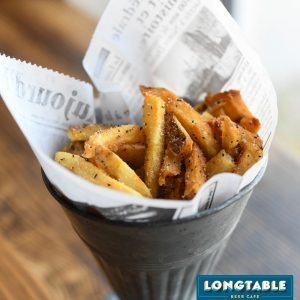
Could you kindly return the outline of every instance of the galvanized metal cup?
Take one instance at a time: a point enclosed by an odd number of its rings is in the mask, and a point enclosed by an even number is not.
[[[242,190],[239,194],[228,200],[222,205],[216,208],[200,212],[196,215],[175,221],[148,223],[128,223],[121,221],[111,221],[96,215],[91,211],[83,211],[75,206],[50,183],[43,172],[43,178],[47,188],[52,195],[62,206],[76,232],[89,248],[106,274],[114,290],[121,300],[192,300],[196,290],[196,274],[206,274],[211,273],[218,262],[227,243],[241,216],[255,186],[263,175],[264,169],[260,173],[254,181]]]

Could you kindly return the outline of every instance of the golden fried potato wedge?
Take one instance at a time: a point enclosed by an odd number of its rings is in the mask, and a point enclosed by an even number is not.
[[[255,145],[259,148],[262,149],[263,143],[262,139],[256,134],[254,134],[252,133],[240,126],[238,126],[239,132],[240,130],[241,139],[242,143],[240,144],[247,143],[251,143]]]
[[[206,160],[203,153],[199,147],[195,142],[193,145],[193,149],[191,155],[185,158],[186,173],[185,174],[185,185],[184,198],[189,199],[193,198],[201,186],[205,183],[206,179]]]
[[[205,102],[202,102],[198,103],[198,104],[194,106],[194,108],[198,113],[202,114],[206,111],[207,107],[206,103]]]
[[[208,178],[209,178],[216,174],[220,173],[229,172],[233,172],[236,166],[232,157],[223,149],[218,154],[208,161],[206,166],[207,170],[207,174]]]
[[[171,151],[176,155],[180,155],[185,156],[190,154],[192,150],[193,141],[185,129],[180,123],[175,116],[171,113],[166,113],[165,118],[165,132],[167,133],[165,137],[165,141]]]
[[[159,192],[159,197],[167,199],[178,200],[182,200],[184,192],[185,180],[184,172],[179,175],[175,177],[170,177],[166,178],[166,180],[165,185],[160,187]]]
[[[95,156],[95,150],[98,145],[105,146],[113,151],[116,151],[120,145],[127,144],[144,144],[145,140],[144,132],[143,127],[136,125],[122,125],[106,129],[102,131],[98,131],[88,138],[85,143],[85,148],[84,157],[91,158]]]
[[[208,123],[206,119],[204,118],[197,112],[186,102],[179,98],[175,101],[166,99],[167,110],[173,113],[195,142],[196,142],[200,145],[201,149],[208,158],[212,157],[216,155],[219,149],[219,145],[214,137],[212,130]]]
[[[209,114],[215,117],[219,117],[220,116],[226,115],[226,113],[223,107],[224,105],[224,103],[222,103],[209,109],[207,111]]]
[[[183,199],[185,187],[185,173],[183,173],[175,177],[174,178],[174,186],[169,197],[169,199],[175,199],[173,200],[180,199],[178,200]]]
[[[96,166],[102,169],[109,175],[113,178],[125,184],[138,192],[144,196],[151,198],[151,194],[150,191],[145,184],[135,172],[117,155],[109,149],[104,146],[100,145],[96,147],[95,156],[91,160]]]
[[[143,120],[144,128],[146,139],[146,150],[144,167],[145,169],[145,180],[146,184],[149,188],[153,197],[156,197],[158,189],[158,179],[162,162],[164,150],[164,146],[165,108],[165,104],[163,100],[159,97],[150,95],[145,97],[144,104]]]
[[[219,118],[220,123],[221,139],[222,148],[225,149],[226,152],[231,153],[241,141],[241,134],[239,128],[239,127],[236,123],[232,122],[230,118],[226,116],[222,116],[224,117]]]
[[[181,172],[182,155],[175,155],[173,151],[170,149],[170,145],[169,144],[165,152],[161,169],[159,177],[159,185],[161,186],[165,184],[166,182],[166,178],[169,177],[173,177],[180,174]]]
[[[142,167],[144,163],[145,153],[145,145],[141,144],[124,144],[119,146],[115,153],[131,167],[135,169]]]
[[[239,154],[238,150],[239,150],[237,146],[241,143],[241,133],[240,126],[238,125],[234,122],[227,116],[223,116],[216,119],[212,122],[215,132],[216,135],[218,139],[222,149],[225,149],[225,151],[234,157],[235,157]]]
[[[145,174],[144,166],[141,167],[137,169],[135,169],[135,172],[144,182]]]
[[[85,125],[70,127],[67,132],[68,132],[68,136],[71,141],[84,141],[86,140],[92,135],[96,132],[100,130],[106,129],[113,126],[111,126],[98,124],[87,124],[89,125]]]
[[[155,95],[161,98],[165,101],[167,111],[173,113],[194,141],[200,145],[201,149],[208,158],[210,158],[217,154],[219,150],[219,146],[214,136],[211,128],[207,122],[207,120],[200,115],[192,106],[171,92],[166,89],[162,88],[152,88],[141,86],[140,89],[144,95]]]
[[[257,145],[258,144],[244,142],[242,148],[242,152],[240,157],[234,170],[234,172],[240,175],[242,175],[252,166],[263,157],[263,152],[262,148]]]
[[[202,113],[202,117],[208,121],[210,121],[214,119],[215,117],[206,111]]]
[[[73,141],[73,142],[68,145],[67,145],[60,150],[62,152],[67,152],[72,154],[81,155],[83,154],[84,150],[84,142],[80,141]]]
[[[231,90],[226,92],[216,94],[212,96],[206,97],[205,104],[209,107],[208,112],[215,116],[220,116],[220,110],[228,116],[234,121],[238,122],[242,121],[241,126],[253,133],[257,133],[260,127],[260,123],[258,119],[254,117],[250,111],[242,98],[240,91],[236,90]]]
[[[255,134],[256,133],[259,131],[261,125],[258,119],[252,116],[253,117],[244,117],[240,120],[239,124],[244,128],[250,132]]]
[[[141,194],[124,184],[112,178],[105,173],[105,171],[95,166],[91,163],[87,161],[83,158],[77,155],[65,152],[57,152],[55,155],[55,160],[60,164],[76,174],[95,184],[99,185],[113,189],[123,192],[138,196],[141,196]]]

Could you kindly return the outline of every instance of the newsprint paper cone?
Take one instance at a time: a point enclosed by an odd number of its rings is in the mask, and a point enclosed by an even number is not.
[[[238,27],[219,0],[175,0],[149,1],[111,0],[100,20],[83,61],[84,66],[101,95],[99,99],[94,99],[91,85],[56,72],[9,57],[4,54],[0,55],[0,90],[2,98],[30,144],[37,158],[51,183],[77,205],[89,204],[94,206],[105,216],[110,219],[145,222],[159,220],[174,220],[195,214],[200,210],[216,207],[237,193],[252,181],[267,162],[268,152],[277,122],[277,105],[276,95],[272,84],[257,56],[247,44]],[[238,89],[253,114],[261,120],[262,127],[259,133],[264,143],[264,158],[255,165],[243,176],[227,173],[216,175],[206,182],[191,201],[155,200],[132,196],[92,184],[58,165],[53,159],[54,153],[62,147],[67,141],[66,129],[71,125],[100,121],[104,123],[117,124],[132,122],[140,122],[143,98],[138,89],[139,84],[163,86],[196,103],[204,93]]]

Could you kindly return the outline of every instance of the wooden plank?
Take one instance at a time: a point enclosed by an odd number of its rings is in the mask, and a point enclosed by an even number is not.
[[[1,28],[0,35],[0,46],[1,52],[24,59],[43,66],[65,73],[83,80],[90,81],[82,66],[82,60],[89,43],[90,39],[95,28],[96,22],[79,11],[63,3],[55,1],[43,1],[25,0],[21,5],[19,1],[11,0],[5,0],[0,2],[0,24]]]
[[[0,133],[0,167],[0,232],[1,236],[14,251],[5,251],[11,253],[11,259],[6,261],[13,262],[17,256],[21,266],[35,281],[29,284],[39,283],[48,294],[49,299],[102,299],[110,290],[106,281],[88,250],[76,235],[59,206],[46,191],[41,178],[39,166],[27,143],[1,101],[0,110],[0,118],[2,126]],[[7,276],[14,266],[3,265],[0,260],[2,279],[2,286],[10,286],[11,277]],[[22,299],[17,297],[19,291],[9,288],[11,298],[14,293],[16,299]],[[14,279],[16,285],[26,284],[19,277]],[[6,294],[4,288],[0,294]],[[2,257],[3,248],[0,240]],[[32,290],[38,289],[36,285]]]
[[[0,272],[0,298],[4,300],[21,299],[30,299],[34,300],[45,299],[51,299],[47,291],[43,285],[39,284],[38,280],[34,277],[25,269],[24,270],[22,259],[20,259],[18,254],[10,244],[0,235],[1,252],[0,261],[1,269],[6,271],[4,272]]]

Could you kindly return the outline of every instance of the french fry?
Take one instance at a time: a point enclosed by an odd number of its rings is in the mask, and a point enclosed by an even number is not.
[[[119,146],[115,153],[131,167],[134,169],[140,168],[144,164],[145,152],[145,145],[141,144],[124,144]]]
[[[105,146],[115,152],[121,145],[126,144],[144,144],[145,139],[143,127],[136,125],[123,125],[121,126],[117,126],[100,131],[95,133],[86,140],[85,144],[85,148],[84,157],[91,158],[95,156],[95,150],[98,145]]]
[[[193,145],[193,149],[191,155],[185,158],[186,173],[185,174],[185,185],[184,198],[189,199],[193,198],[197,192],[199,188],[203,185],[206,180],[206,160],[203,154],[203,153],[199,147],[195,142]]]
[[[240,175],[242,175],[253,165],[262,158],[263,154],[263,150],[257,144],[244,142],[242,148],[242,152],[235,169],[234,172]]]
[[[68,135],[70,140],[73,141],[84,141],[86,140],[92,135],[96,132],[100,130],[106,129],[113,126],[111,126],[98,124],[90,124],[86,125],[83,125],[71,127],[68,130]]]
[[[98,145],[96,148],[95,156],[91,160],[96,166],[102,169],[109,175],[113,178],[125,184],[131,188],[135,190],[144,196],[151,198],[151,194],[149,190],[145,184],[135,172],[117,155],[113,152],[104,146]]]
[[[212,130],[205,119],[198,113],[187,103],[180,99],[177,99],[176,102],[172,100],[166,100],[167,106],[167,110],[175,114],[175,115],[179,121],[190,135],[193,140],[199,144],[205,155],[209,158],[213,156],[217,153],[219,149],[219,145],[214,137]]]
[[[226,113],[224,109],[225,109],[224,106],[225,106],[224,103],[220,103],[220,104],[209,109],[208,110],[207,112],[211,115],[215,117],[219,117],[220,116],[226,115]]]
[[[202,102],[198,103],[198,104],[194,106],[194,108],[198,113],[202,114],[206,111],[207,107],[206,103],[205,102]]]
[[[83,154],[84,150],[84,142],[78,141],[73,141],[73,142],[68,145],[67,145],[60,150],[63,152],[67,152],[72,154],[81,155]]]
[[[57,152],[55,155],[55,160],[60,164],[76,174],[95,184],[99,185],[127,193],[137,196],[141,196],[141,194],[124,184],[112,178],[106,174],[104,170],[98,168],[91,163],[87,161],[83,158],[77,155],[65,152]]]
[[[145,174],[144,166],[141,167],[137,169],[135,169],[135,172],[144,182]]]
[[[192,150],[193,141],[187,132],[177,119],[172,113],[166,113],[165,118],[165,130],[168,134],[165,136],[166,144],[168,144],[169,150],[170,151],[174,151],[172,152],[176,155],[180,155],[184,156],[190,154]]]
[[[214,116],[213,116],[209,113],[206,111],[202,113],[202,117],[208,121],[215,119],[214,118]]]
[[[213,95],[208,94],[205,101],[193,107],[175,94],[165,88],[139,87],[144,96],[143,126],[133,125],[111,126],[95,124],[78,126],[69,128],[68,133],[71,143],[55,154],[55,160],[75,173],[94,183],[132,194],[152,198],[160,197],[171,199],[192,199],[207,179],[219,173],[226,172],[231,172],[242,175],[263,156],[263,142],[256,133],[260,126],[259,120],[252,115],[243,100],[239,91],[233,90]]]
[[[253,144],[258,148],[262,150],[263,148],[263,142],[261,138],[256,134],[254,134],[249,131],[238,125],[237,126],[237,127],[239,130],[241,137],[241,144],[249,143]]]
[[[232,121],[231,120],[228,116],[222,116],[212,121],[213,126],[217,137],[218,137],[222,149],[225,149],[225,151],[234,157],[235,157],[239,154],[239,150],[237,146],[241,143],[241,131],[238,125]]]
[[[170,199],[183,199],[184,192],[185,188],[185,173],[183,173],[178,176],[174,177],[174,186],[172,190],[170,195]]]
[[[254,117],[243,100],[240,91],[235,90],[231,90],[226,92],[216,94],[212,96],[206,97],[205,104],[209,107],[208,112],[217,117],[221,114],[225,114],[230,117],[232,121],[238,122],[242,121],[241,126],[253,133],[257,133],[260,127],[260,123],[258,119]]]
[[[164,125],[165,121],[164,117],[165,113],[165,104],[163,100],[159,97],[150,95],[145,97],[144,104],[143,120],[144,128],[146,139],[146,150],[144,167],[145,169],[145,180],[146,184],[149,188],[153,197],[156,197],[158,189],[158,179],[160,171],[163,156],[164,148]]]
[[[159,197],[164,198],[176,200],[179,199],[183,199],[184,190],[185,184],[185,178],[184,173],[181,173],[181,174],[175,177],[170,177],[166,178],[166,180],[165,185],[160,187],[159,193]]]
[[[219,173],[228,172],[233,172],[235,168],[235,164],[233,159],[223,148],[218,154],[208,161],[206,166],[207,170],[207,174],[208,178],[209,178]]]
[[[181,168],[182,156],[180,155],[175,155],[171,149],[170,148],[170,144],[169,144],[165,152],[161,169],[159,177],[159,185],[161,186],[165,184],[166,182],[166,178],[169,177],[173,177],[180,174],[181,172]]]
[[[155,95],[159,97],[165,101],[166,105],[167,111],[173,113],[194,141],[200,145],[201,149],[208,158],[210,158],[217,154],[219,150],[219,146],[214,136],[211,128],[207,122],[207,120],[200,115],[193,107],[173,93],[163,88],[149,88],[142,86],[140,88],[144,95]]]
[[[252,116],[253,117],[244,117],[240,120],[239,124],[244,128],[250,132],[253,133],[257,133],[259,131],[260,127],[260,123],[258,119]]]

